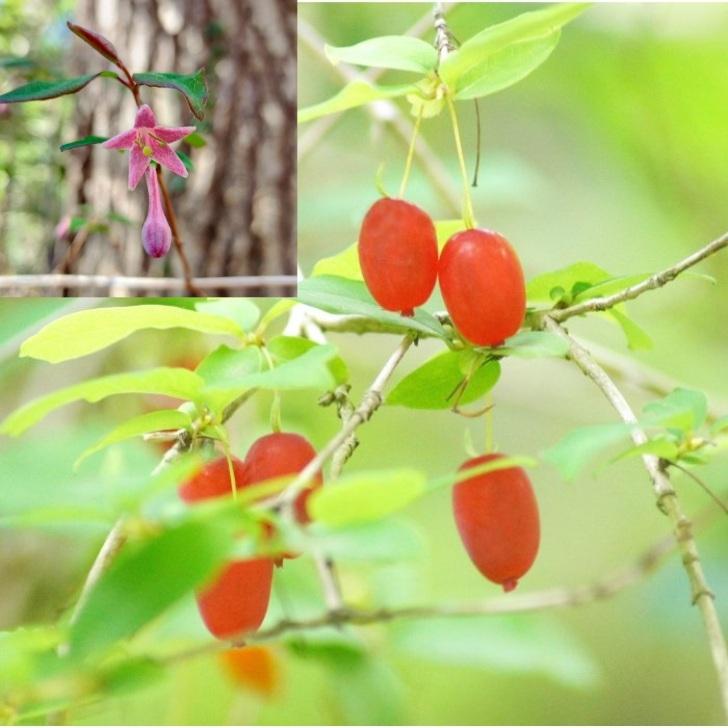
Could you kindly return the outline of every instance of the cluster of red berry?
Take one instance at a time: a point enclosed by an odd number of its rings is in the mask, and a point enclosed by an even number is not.
[[[282,558],[293,558],[297,554],[283,553],[279,557],[267,556],[236,560],[226,565],[197,595],[199,611],[208,630],[219,639],[229,639],[257,630],[262,623],[268,608],[270,598],[274,566],[282,564]],[[232,466],[237,490],[300,472],[315,456],[315,450],[305,438],[297,434],[278,432],[259,438],[250,448],[244,460],[232,457]],[[209,462],[199,471],[179,488],[180,498],[189,503],[230,495],[233,491],[228,462],[224,456]],[[312,492],[323,483],[320,472],[310,485],[299,493],[294,504],[295,519],[302,525],[310,521],[307,509],[307,501]],[[268,523],[267,534],[272,535],[272,528]]]
[[[358,247],[360,264],[365,282],[374,299],[385,309],[412,316],[415,308],[425,303],[432,293],[438,279],[445,304],[453,324],[464,338],[477,346],[496,346],[517,332],[524,320],[526,304],[524,276],[516,253],[504,237],[492,231],[480,229],[469,229],[455,234],[447,242],[439,256],[435,227],[429,215],[415,205],[400,199],[384,198],[372,205],[363,221]]]
[[[373,297],[384,309],[412,316],[415,308],[428,300],[438,280],[444,301],[452,322],[463,338],[478,346],[498,346],[518,331],[524,320],[526,305],[525,280],[517,254],[504,237],[490,230],[470,229],[454,234],[447,242],[439,256],[435,226],[429,215],[415,205],[400,199],[384,198],[373,204],[364,218],[358,244],[359,259],[365,283]],[[508,591],[512,590],[534,562],[539,547],[540,531],[538,507],[529,479],[521,468],[511,467],[475,475],[457,483],[453,492],[454,516],[461,538],[472,561],[482,574]],[[492,453],[467,461],[459,470],[467,470],[504,456]]]

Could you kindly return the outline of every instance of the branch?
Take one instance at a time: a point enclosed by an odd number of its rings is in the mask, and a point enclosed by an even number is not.
[[[728,652],[715,605],[715,596],[709,587],[702,567],[696,543],[692,534],[692,525],[684,512],[668,476],[657,457],[653,455],[644,455],[642,459],[652,483],[660,510],[670,519],[685,569],[691,586],[693,602],[700,609],[718,679],[724,712],[728,718]],[[556,321],[548,316],[544,319],[544,328],[564,339],[569,344],[569,356],[582,372],[596,384],[625,423],[636,425],[637,419],[629,404],[611,379],[584,348]],[[631,437],[636,445],[641,445],[648,440],[643,430],[636,426],[631,429]]]
[[[415,155],[420,162],[426,174],[454,215],[460,217],[462,212],[459,194],[451,185],[449,171],[420,134],[415,145]],[[414,125],[395,103],[383,100],[373,104],[367,104],[363,109],[377,122],[389,123],[408,147],[411,139]],[[299,18],[298,32],[300,40],[311,49],[314,54],[328,65],[328,60],[322,50],[325,44],[323,38],[307,23]],[[346,82],[363,78],[343,65],[338,65],[333,70]],[[299,156],[309,150],[313,145],[305,135],[299,141]],[[364,74],[363,79],[371,81],[377,76]],[[319,132],[313,143],[318,142],[323,134]],[[431,16],[429,12],[427,18],[429,28]],[[333,126],[333,121],[324,131]]]
[[[409,334],[402,339],[399,346],[389,358],[364,395],[360,404],[338,433],[331,439],[317,455],[280,494],[266,503],[267,507],[282,509],[290,508],[298,493],[307,486],[324,464],[355,431],[360,425],[369,420],[383,402],[383,390],[400,362],[412,344],[414,339]]]
[[[579,606],[611,598],[646,578],[657,570],[676,547],[675,538],[671,535],[662,539],[641,554],[633,563],[613,571],[607,576],[592,583],[575,587],[562,587],[520,594],[515,594],[459,604],[428,605],[368,610],[346,609],[333,613],[329,612],[305,619],[283,619],[270,627],[244,637],[245,644],[268,641],[288,633],[344,624],[361,625],[371,625],[398,620],[437,617],[460,617],[516,614]],[[166,658],[172,663],[231,648],[229,643],[211,642]],[[705,524],[718,514],[714,508],[708,507],[696,518],[696,524]],[[240,646],[244,640],[238,638],[232,646]]]
[[[728,232],[674,265],[653,275],[641,282],[609,296],[594,298],[563,309],[555,309],[547,312],[548,317],[557,322],[563,322],[572,317],[586,314],[590,312],[605,311],[619,304],[636,298],[648,291],[662,287],[676,278],[681,273],[728,246]]]
[[[29,289],[48,288],[99,288],[112,291],[116,289],[134,291],[147,290],[158,292],[184,293],[187,289],[187,282],[182,279],[73,274],[40,274],[36,275],[18,275],[0,276],[0,291],[25,291]],[[223,289],[244,291],[251,288],[286,286],[291,287],[291,293],[295,294],[298,279],[293,275],[271,275],[267,276],[241,276],[198,278],[192,279],[191,283],[197,288],[205,290]]]

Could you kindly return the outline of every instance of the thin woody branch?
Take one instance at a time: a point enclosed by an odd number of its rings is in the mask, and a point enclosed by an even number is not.
[[[575,587],[562,587],[520,594],[514,594],[477,601],[367,610],[349,608],[304,619],[284,619],[267,628],[233,642],[233,646],[268,641],[288,633],[344,624],[365,626],[390,622],[395,620],[440,617],[454,617],[494,616],[545,611],[551,609],[575,607],[611,598],[645,579],[657,570],[676,548],[675,538],[671,535],[662,539],[643,552],[634,562],[615,570],[605,577],[589,584]],[[216,642],[211,642],[167,658],[172,662],[178,662],[213,652],[228,649],[232,645]],[[696,519],[696,524],[703,525],[714,519],[718,512],[714,507],[707,507]]]
[[[715,597],[706,580],[696,543],[692,533],[692,524],[685,514],[667,473],[656,456],[647,454],[642,459],[651,481],[658,505],[663,513],[670,519],[686,573],[690,582],[693,602],[700,610],[718,680],[724,712],[728,719],[728,651],[715,605]],[[631,436],[636,446],[647,442],[647,436],[637,424],[637,418],[621,392],[604,370],[578,342],[557,322],[547,316],[544,320],[544,328],[564,339],[569,344],[569,356],[582,372],[597,385],[624,422],[633,425]]]
[[[605,311],[619,304],[636,298],[647,292],[661,287],[672,281],[683,272],[728,246],[728,232],[699,250],[670,267],[653,275],[641,282],[609,296],[593,298],[578,304],[562,309],[555,309],[546,313],[553,321],[561,323],[575,316],[583,315],[592,312]]]

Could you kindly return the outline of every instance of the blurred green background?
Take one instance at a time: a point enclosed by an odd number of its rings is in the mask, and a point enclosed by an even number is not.
[[[467,724],[720,724],[721,715],[707,643],[680,564],[675,557],[657,575],[606,602],[539,615],[358,628],[354,633],[315,635],[270,646],[278,672],[276,691],[264,696],[232,680],[213,657],[176,664],[164,677],[123,697],[71,711],[64,719],[73,724],[273,724],[362,723]],[[589,259],[615,274],[655,270],[675,261],[728,229],[728,120],[726,116],[728,7],[713,4],[595,6],[566,28],[554,55],[525,82],[481,102],[484,137],[480,187],[474,192],[478,221],[505,234],[518,249],[528,276]],[[518,591],[587,584],[634,560],[668,531],[639,462],[627,461],[565,483],[551,466],[541,465],[531,475],[542,510],[543,538],[539,558]],[[148,472],[159,456],[150,445],[114,448],[87,461],[76,476],[71,462],[95,436],[152,403],[142,398],[115,398],[105,404],[66,407],[17,441],[0,440],[0,513],[16,513],[40,503],[102,504],[134,474]],[[303,153],[299,168],[299,259],[304,270],[355,241],[362,215],[377,195],[373,180],[382,161],[386,186],[395,190],[404,163],[405,144],[389,125],[359,110],[347,112]],[[619,330],[599,318],[572,322],[572,331],[658,369],[720,401],[728,401],[725,373],[728,259],[718,255],[700,267],[718,281],[682,280],[631,305],[631,312],[654,338],[653,350],[629,353]],[[356,605],[422,604],[496,597],[499,591],[471,566],[455,533],[447,491],[440,491],[409,508],[403,520],[411,537],[398,562],[348,560],[340,566],[345,592]],[[44,392],[103,373],[197,359],[219,341],[176,331],[137,335],[107,352],[55,367],[16,358],[18,345],[43,318],[60,315],[55,301],[0,301],[0,414]],[[0,530],[0,629],[52,620],[71,602],[105,533],[98,525],[70,522],[56,528]],[[495,396],[496,443],[505,453],[537,455],[576,426],[613,421],[615,415],[590,383],[565,361],[507,360]],[[450,415],[385,407],[360,432],[361,444],[346,469],[418,465],[433,476],[451,472],[465,459],[466,432],[480,443],[483,425]],[[329,43],[343,45],[377,35],[403,32],[432,10],[430,4],[333,4],[301,4],[299,18]],[[321,609],[311,562],[300,558],[278,571],[271,617]],[[396,344],[395,337],[331,335],[351,369],[354,399],[359,397]],[[317,392],[284,396],[283,427],[304,433],[320,448],[338,427],[334,412],[316,407]],[[728,531],[724,517],[697,534],[706,570],[728,629]],[[205,637],[191,598],[139,635],[137,644],[159,647]],[[335,69],[303,44],[299,52],[299,106],[323,100],[342,85]],[[448,15],[453,32],[462,41],[485,26],[528,9],[522,5],[474,3],[456,6]],[[422,134],[450,173],[443,182],[458,193],[459,180],[449,127],[444,117],[425,122]],[[262,397],[235,417],[233,448],[240,455],[267,427],[269,399]],[[453,218],[454,212],[416,165],[408,196],[437,218]],[[676,478],[676,486],[690,514],[706,506],[706,497],[689,480]],[[474,160],[475,132],[472,103],[459,107],[469,165]],[[414,368],[439,348],[425,341],[409,354],[398,377]],[[716,462],[703,477],[720,492],[728,469]],[[650,397],[629,385],[624,390],[637,410]],[[361,641],[364,657],[344,645]]]

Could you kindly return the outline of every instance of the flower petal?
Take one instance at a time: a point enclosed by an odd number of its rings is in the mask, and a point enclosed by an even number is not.
[[[156,118],[153,112],[149,106],[145,104],[140,107],[137,113],[134,125],[135,128],[146,127],[151,128],[156,126],[157,124]]]
[[[159,142],[152,138],[148,140],[153,152],[152,159],[168,169],[172,172],[182,177],[187,177],[188,173],[184,165],[181,160],[173,150],[165,144]]]
[[[156,137],[167,143],[173,143],[182,139],[196,131],[196,127],[189,126],[191,127],[177,127],[173,128],[167,127],[155,127],[151,133]]]
[[[102,147],[108,149],[128,149],[133,145],[138,133],[135,128],[121,133],[109,139],[102,144]]]
[[[142,150],[139,145],[135,144],[131,149],[129,164],[129,176],[128,181],[130,190],[134,190],[150,165],[150,158],[144,155]]]

